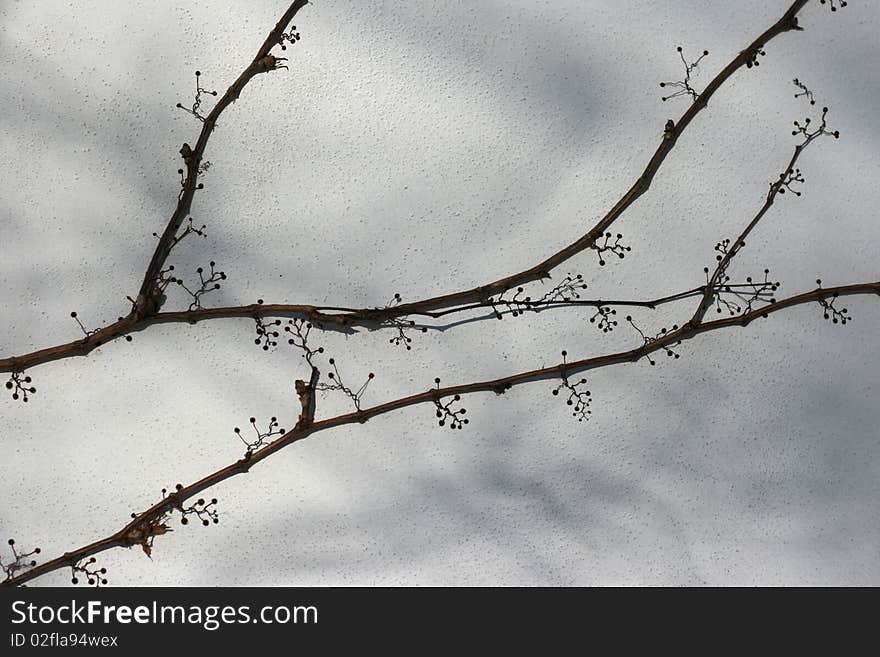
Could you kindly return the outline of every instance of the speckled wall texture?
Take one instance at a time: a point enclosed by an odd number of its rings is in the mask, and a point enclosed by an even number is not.
[[[824,321],[818,303],[798,306],[746,327],[705,333],[676,348],[681,355],[588,371],[593,415],[579,424],[548,380],[463,399],[470,422],[461,432],[439,427],[430,403],[318,434],[211,490],[219,500],[220,524],[180,526],[156,540],[151,561],[138,548],[101,553],[111,585],[880,584],[880,414],[877,340],[880,306],[876,297],[846,298],[847,326]],[[636,180],[662,139],[664,123],[688,109],[687,97],[662,102],[659,82],[681,79],[678,45],[689,59],[708,49],[692,79],[698,89],[785,12],[788,0],[495,0],[436,2],[313,1],[294,20],[303,39],[285,52],[290,68],[256,78],[222,116],[204,156],[212,163],[191,212],[208,235],[183,241],[169,262],[186,278],[213,259],[229,278],[205,306],[270,302],[382,307],[398,292],[405,302],[476,286],[527,268],[586,233]],[[194,143],[202,124],[174,105],[192,103],[197,68],[202,86],[223,91],[237,77],[287,6],[281,0],[4,2],[0,4],[0,358],[81,337],[70,311],[90,330],[124,315],[178,196],[181,143]],[[736,236],[760,207],[796,144],[792,123],[829,106],[828,123],[842,137],[818,140],[802,155],[803,195],[779,197],[727,272],[736,281],[770,270],[782,297],[825,286],[878,280],[880,182],[880,4],[854,1],[840,12],[810,0],[799,22],[806,29],[773,39],[758,66],[735,73],[687,129],[645,193],[614,225],[632,251],[600,268],[594,251],[583,252],[528,289],[537,298],[568,274],[584,274],[586,299],[650,299],[702,285],[717,242]],[[112,533],[177,482],[190,483],[242,456],[233,427],[276,416],[289,428],[299,413],[292,381],[307,374],[301,355],[283,343],[266,353],[255,346],[252,319],[224,319],[197,324],[159,324],[79,357],[30,369],[37,391],[27,405],[0,398],[0,559],[8,560],[7,537],[52,557]],[[579,308],[468,322],[459,314],[433,323],[444,329],[415,334],[411,352],[388,343],[393,330],[312,333],[353,385],[376,373],[362,400],[367,407],[428,389],[439,376],[445,385],[490,379],[558,363],[561,349],[578,359],[641,345],[625,314],[651,335],[691,316],[695,300],[660,307],[619,309],[617,328],[605,335],[588,321],[594,310]],[[344,395],[325,393],[318,398],[319,418],[350,411]],[[816,107],[796,97],[795,77],[815,91]],[[69,583],[69,570],[35,580],[33,585]],[[185,295],[172,292],[166,309],[187,307]]]

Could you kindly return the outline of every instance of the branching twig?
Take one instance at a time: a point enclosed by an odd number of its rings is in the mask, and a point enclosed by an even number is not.
[[[187,217],[187,224],[182,232],[174,237],[171,241],[169,247],[169,253],[184,239],[189,235],[194,234],[203,237],[207,237],[206,226],[204,223],[200,228],[195,228],[192,217]],[[158,239],[159,235],[155,232],[152,235]],[[206,163],[202,166],[206,167],[210,163]]]
[[[71,564],[71,583],[77,585],[80,581],[78,576],[85,576],[88,585],[98,587],[102,585],[107,585],[108,581],[104,576],[107,571],[105,567],[95,567],[91,566],[96,562],[96,557],[90,557],[81,563]]]
[[[217,102],[211,111],[203,117],[201,132],[194,148],[185,143],[180,152],[186,166],[177,206],[162,235],[147,268],[135,302],[133,314],[136,319],[144,319],[157,311],[149,302],[153,288],[157,285],[158,275],[163,267],[182,222],[189,212],[195,191],[199,188],[198,177],[203,155],[218,118],[226,108],[239,97],[242,90],[255,76],[276,69],[277,59],[270,55],[271,49],[282,41],[285,30],[299,10],[308,4],[308,0],[294,0],[259,49],[253,60]]]
[[[502,393],[514,386],[542,380],[555,379],[586,371],[637,360],[655,351],[664,350],[703,333],[734,327],[745,327],[753,321],[794,306],[826,299],[854,295],[871,295],[880,297],[880,281],[827,288],[821,288],[783,299],[759,309],[734,317],[705,322],[695,325],[687,324],[649,339],[643,334],[643,344],[628,350],[518,373],[503,378],[441,388],[436,380],[437,388],[351,413],[317,421],[299,422],[291,431],[243,458],[187,486],[178,485],[176,491],[137,516],[120,531],[32,568],[0,583],[3,587],[20,585],[44,574],[73,565],[93,555],[112,548],[139,544],[144,523],[162,516],[203,491],[236,475],[246,473],[256,464],[282,449],[321,431],[349,424],[362,423],[380,415],[423,403],[435,404],[443,417],[442,397],[452,397],[455,402],[464,395],[482,392]],[[311,381],[316,381],[315,370]]]
[[[631,316],[627,316],[626,320],[640,335],[646,348],[658,343],[668,335],[677,332],[679,329],[678,325],[673,325],[670,333],[665,327],[660,329],[653,337],[645,334],[635,323]],[[663,341],[661,347],[669,357],[679,358],[681,355],[674,351],[674,347],[681,344],[681,339],[674,343]],[[650,354],[654,349],[645,350],[645,354],[651,366],[655,366],[656,362],[651,358]]]
[[[5,385],[6,389],[12,391],[11,395],[13,400],[21,399],[25,404],[29,399],[29,394],[36,394],[36,387],[32,385],[32,378],[28,375],[24,375],[23,372],[13,370],[9,379]]]
[[[532,267],[476,288],[398,305],[384,313],[378,313],[373,309],[363,309],[344,316],[323,315],[311,305],[308,318],[345,328],[407,316],[441,311],[447,308],[463,308],[536,280],[549,278],[552,270],[582,251],[592,248],[619,216],[650,188],[653,178],[683,132],[723,84],[740,68],[751,65],[756,53],[768,42],[785,32],[801,30],[796,17],[808,0],[795,0],[779,20],[760,35],[715,76],[677,122],[671,121],[671,128],[664,131],[662,140],[640,176],[614,206],[582,237]],[[201,159],[217,118],[228,105],[236,100],[244,87],[255,75],[275,69],[279,59],[269,55],[271,47],[291,38],[285,31],[296,13],[307,4],[307,0],[295,0],[284,14],[259,50],[252,63],[233,84],[206,117],[195,149],[186,145],[181,151],[186,167],[181,194],[177,207],[160,239],[145,276],[130,316],[95,332],[87,343],[67,343],[16,357],[0,359],[0,371],[20,370],[36,364],[87,353],[114,336],[137,329],[154,322],[195,321],[197,317],[166,314],[161,318],[155,318],[158,311],[154,289],[159,283],[159,275],[182,222],[187,215],[195,192]],[[221,312],[217,314],[201,314],[198,319],[225,315]],[[235,315],[253,315],[242,307]]]
[[[35,567],[37,563],[35,560],[29,558],[41,553],[41,548],[37,547],[28,552],[18,552],[15,546],[15,540],[11,538],[6,541],[12,552],[13,558],[9,563],[4,563],[0,560],[0,567],[5,575],[5,580],[11,580],[15,578],[19,572]]]
[[[363,395],[370,382],[374,379],[375,374],[370,372],[362,385],[355,391],[345,385],[334,358],[329,358],[328,363],[333,367],[333,371],[328,373],[327,376],[333,383],[321,383],[317,385],[316,389],[320,391],[340,391],[351,399],[357,411],[361,410],[360,402]]]
[[[218,91],[209,91],[206,89],[201,87],[200,82],[201,71],[195,71],[196,91],[193,104],[191,108],[192,109],[184,107],[181,103],[177,103],[176,107],[185,111],[204,123],[206,117],[200,113],[200,108],[202,100],[201,97],[203,93],[209,95],[217,97]]]
[[[268,427],[265,431],[259,429],[255,417],[250,417],[249,422],[253,428],[256,435],[256,439],[248,440],[243,436],[239,427],[235,427],[233,431],[236,435],[245,445],[249,453],[255,451],[269,442],[274,436],[286,434],[285,429],[280,427],[277,418],[273,416],[270,419]]]
[[[676,90],[671,95],[662,97],[661,100],[666,101],[684,95],[690,95],[694,101],[699,97],[699,93],[690,86],[691,75],[698,66],[701,61],[709,54],[708,50],[704,50],[702,54],[697,59],[690,63],[688,63],[683,54],[683,48],[678,46],[677,51],[685,68],[685,77],[683,81],[671,82],[660,82],[660,88],[671,87]]]
[[[288,322],[284,329],[291,337],[287,340],[289,344],[303,351],[303,356],[310,367],[314,370],[315,366],[314,359],[316,355],[324,353],[324,347],[312,348],[308,343],[309,335],[313,327],[312,323],[301,319],[288,320]],[[276,324],[280,324],[280,320],[276,320]],[[277,333],[272,334],[277,338]]]
[[[812,91],[807,88],[797,77],[793,81],[794,86],[795,84],[802,91],[793,95],[796,99],[803,96],[807,98],[811,105],[815,105],[816,101],[815,100]]]
[[[777,196],[785,191],[794,182],[803,182],[803,179],[795,165],[803,152],[813,141],[822,136],[839,137],[839,132],[827,130],[826,117],[829,108],[825,107],[822,111],[820,125],[813,130],[809,130],[810,119],[808,117],[803,125],[795,121],[796,128],[791,135],[803,135],[803,140],[797,144],[787,165],[776,181],[770,184],[770,188],[764,203],[736,240],[726,239],[716,245],[718,264],[708,279],[702,298],[689,322],[691,324],[699,324],[712,303],[712,299],[719,286],[723,287],[729,279],[726,272],[731,260],[744,247],[746,238],[772,206]],[[799,196],[800,192],[794,192]]]
[[[595,250],[599,258],[599,265],[603,267],[606,263],[601,253],[608,252],[618,256],[621,260],[625,257],[625,253],[631,251],[631,247],[622,245],[620,242],[623,237],[620,233],[617,234],[614,242],[610,242],[612,235],[610,232],[606,232],[603,243],[595,242],[591,248]]]
[[[438,395],[433,401],[436,408],[436,416],[438,419],[438,426],[443,427],[448,424],[449,428],[453,430],[457,429],[462,430],[463,426],[469,423],[469,419],[465,418],[466,408],[453,409],[453,404],[459,402],[461,398],[460,394],[454,394],[451,401],[444,403],[442,401],[442,395]],[[440,392],[440,379],[438,376],[435,380],[436,389]]]
[[[571,383],[568,377],[566,366],[567,351],[563,350],[561,353],[563,360],[561,367],[562,371],[561,375],[562,381],[558,386],[551,391],[554,396],[558,396],[561,390],[565,390],[569,393],[565,403],[569,406],[572,406],[572,416],[576,418],[581,422],[588,419],[592,412],[589,407],[592,400],[591,392],[582,388],[587,382],[586,378],[582,378],[575,383]]]
[[[836,309],[834,305],[838,298],[839,294],[835,292],[830,295],[831,301],[827,301],[828,297],[820,297],[817,300],[824,310],[823,317],[835,324],[839,323],[845,325],[853,319],[848,314],[848,308]],[[816,284],[820,290],[822,284],[821,279],[817,279]]]

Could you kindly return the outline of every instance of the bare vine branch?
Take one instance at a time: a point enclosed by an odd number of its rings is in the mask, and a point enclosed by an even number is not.
[[[774,38],[787,32],[801,30],[796,17],[809,0],[795,0],[779,20],[766,30],[722,69],[696,98],[677,122],[669,120],[660,143],[640,176],[611,209],[584,235],[539,263],[519,272],[475,288],[379,309],[339,309],[300,305],[275,305],[279,313],[298,313],[312,321],[318,321],[344,329],[357,325],[386,322],[411,315],[425,315],[445,309],[469,309],[491,298],[534,281],[550,278],[552,270],[586,249],[604,250],[597,243],[617,218],[651,187],[652,180],[686,128],[707,105],[709,100],[734,73],[744,66],[751,66],[756,53]],[[211,317],[254,316],[254,311],[248,307],[237,309],[220,309],[215,313],[206,312],[199,315],[183,313],[158,313],[162,297],[160,273],[171,250],[176,243],[179,229],[188,214],[195,191],[203,154],[218,117],[228,105],[237,99],[245,85],[257,74],[278,69],[283,59],[269,54],[273,46],[286,41],[293,43],[299,40],[298,31],[284,32],[296,14],[309,0],[295,0],[265,40],[251,64],[229,88],[206,117],[195,148],[185,144],[180,153],[186,166],[178,205],[159,241],[130,314],[101,329],[96,329],[87,341],[79,341],[51,347],[20,356],[0,359],[0,371],[19,371],[46,362],[85,354],[115,337],[143,329],[156,322],[191,322]],[[595,307],[612,304],[603,301]]]
[[[74,585],[83,577],[91,585],[107,585],[106,568],[96,566],[96,554],[113,548],[138,546],[150,558],[156,539],[172,531],[166,522],[176,513],[184,526],[193,518],[206,527],[219,522],[218,499],[198,497],[202,492],[234,476],[246,473],[261,460],[316,433],[420,404],[433,405],[439,425],[461,430],[470,421],[460,403],[464,396],[487,392],[501,395],[514,386],[544,380],[560,381],[551,394],[563,397],[577,420],[584,421],[591,415],[592,392],[586,389],[587,378],[573,379],[574,374],[643,359],[655,366],[652,354],[661,351],[678,360],[676,348],[696,335],[726,328],[747,326],[753,321],[801,304],[818,303],[826,320],[843,325],[852,320],[847,309],[834,306],[842,296],[880,295],[880,280],[828,288],[822,287],[777,301],[778,282],[771,282],[767,268],[762,282],[746,276],[745,282],[732,283],[727,270],[748,236],[781,194],[799,195],[804,178],[796,165],[804,149],[821,136],[840,136],[826,125],[827,106],[815,125],[810,118],[795,122],[792,134],[801,138],[782,173],[770,186],[763,205],[735,240],[724,239],[716,244],[716,267],[705,269],[706,284],[653,300],[582,299],[581,294],[587,287],[582,274],[568,274],[542,293],[528,291],[525,286],[548,279],[556,268],[579,253],[594,249],[602,267],[608,254],[622,258],[632,249],[607,230],[650,187],[653,179],[680,136],[726,80],[742,67],[757,66],[768,42],[785,32],[801,30],[796,17],[808,0],[795,0],[784,15],[722,69],[701,93],[691,86],[691,74],[709,51],[689,64],[678,47],[685,70],[684,81],[660,84],[677,90],[668,97],[689,96],[693,102],[678,120],[667,120],[660,143],[640,176],[611,209],[584,235],[532,267],[478,287],[404,304],[399,294],[381,309],[265,303],[222,308],[202,308],[201,298],[227,277],[210,262],[210,272],[198,267],[199,285],[189,287],[165,264],[172,250],[190,234],[205,235],[205,226],[196,229],[188,215],[196,191],[204,187],[199,179],[211,165],[202,159],[218,118],[256,75],[288,68],[287,59],[270,53],[276,45],[295,44],[301,37],[290,21],[309,0],[295,0],[271,31],[253,60],[206,115],[201,108],[202,95],[218,96],[200,85],[201,72],[196,71],[196,95],[191,109],[178,105],[203,123],[195,148],[185,142],[179,151],[184,163],[177,206],[159,240],[129,314],[102,328],[88,330],[75,311],[71,315],[84,335],[79,340],[0,361],[0,370],[12,373],[5,386],[16,400],[37,392],[25,368],[63,358],[86,354],[101,345],[158,323],[195,322],[217,318],[248,317],[256,323],[256,344],[266,351],[278,346],[283,317],[290,317],[283,329],[289,344],[300,351],[310,369],[309,381],[296,380],[294,386],[299,407],[296,425],[287,432],[274,415],[263,430],[255,417],[249,419],[255,437],[245,437],[238,426],[233,431],[247,448],[243,457],[189,485],[178,484],[145,511],[131,514],[130,522],[108,536],[40,564],[33,558],[41,548],[19,553],[11,538],[12,561],[0,564],[7,578],[0,585],[16,587],[52,571],[70,567]],[[441,387],[439,377],[430,389],[366,408],[361,403],[374,374],[370,372],[361,387],[346,385],[335,358],[328,358],[323,380],[318,364],[324,349],[308,343],[312,328],[352,331],[354,327],[389,328],[397,333],[389,342],[410,347],[409,329],[428,331],[409,317],[437,319],[457,313],[485,310],[497,318],[553,309],[587,307],[594,311],[588,321],[607,333],[617,326],[617,307],[653,308],[693,297],[699,300],[691,318],[683,324],[646,332],[627,314],[626,321],[638,335],[640,343],[628,350],[569,361],[565,350],[560,363],[491,380]],[[337,391],[350,398],[355,411],[324,419],[316,419],[316,392]],[[169,285],[175,284],[188,293],[192,301],[186,311],[161,312]],[[812,92],[797,78],[798,96],[815,103]],[[705,322],[705,314],[712,306],[729,317]]]
[[[163,498],[141,514],[135,514],[132,520],[117,532],[17,574],[0,583],[4,586],[17,586],[47,573],[71,566],[105,550],[141,544],[146,535],[144,528],[160,520],[187,500],[236,475],[247,473],[253,466],[284,448],[322,431],[349,424],[363,423],[375,417],[418,404],[429,403],[442,408],[443,398],[486,392],[502,394],[514,386],[543,380],[562,379],[581,372],[639,360],[658,350],[667,350],[700,334],[732,327],[746,327],[753,321],[794,306],[854,295],[880,295],[880,281],[811,290],[779,301],[738,316],[704,322],[697,325],[686,324],[676,329],[668,331],[629,350],[592,357],[533,370],[525,371],[497,379],[440,388],[438,382],[435,388],[347,414],[316,421],[309,401],[310,411],[301,413],[300,420],[292,430],[236,461],[187,486],[178,484],[175,492]],[[317,370],[313,370],[309,388],[314,391],[313,383],[317,381]],[[302,385],[297,387],[298,392],[306,390]],[[300,393],[301,401],[307,396]]]

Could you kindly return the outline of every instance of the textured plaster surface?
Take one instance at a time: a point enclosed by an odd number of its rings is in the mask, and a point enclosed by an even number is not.
[[[844,327],[824,321],[818,304],[796,308],[740,330],[708,333],[681,346],[681,358],[614,366],[588,375],[594,403],[590,422],[577,423],[547,382],[465,399],[470,424],[461,432],[438,428],[431,406],[415,407],[354,426],[321,433],[212,490],[222,510],[219,526],[186,526],[156,540],[152,562],[136,549],[100,554],[112,584],[136,585],[880,584],[880,416],[877,341],[880,307],[876,298],[849,298],[845,303],[854,319]],[[677,44],[689,55],[710,50],[693,81],[699,88],[787,8],[784,0],[383,2],[314,1],[295,20],[303,40],[288,51],[290,70],[258,77],[223,115],[205,154],[212,164],[191,213],[209,236],[182,243],[170,260],[187,277],[214,259],[230,278],[206,306],[272,301],[381,307],[397,292],[408,301],[482,284],[529,266],[585,233],[636,179],[659,141],[666,119],[681,116],[687,100],[660,101],[659,81],[680,79]],[[201,125],[174,105],[191,103],[196,68],[205,87],[223,91],[244,67],[286,6],[281,1],[167,2],[2,2],[0,6],[0,352],[4,357],[76,338],[71,312],[92,328],[122,315],[178,196],[179,145],[194,141]],[[786,295],[826,285],[878,280],[879,196],[880,6],[856,2],[835,13],[812,1],[800,20],[806,31],[779,36],[756,68],[735,74],[681,138],[649,190],[614,226],[633,251],[601,269],[593,252],[579,255],[555,273],[584,273],[590,297],[649,298],[700,285],[717,241],[740,233],[792,152],[791,122],[810,112],[790,81],[804,79],[843,136],[811,145],[799,164],[807,181],[803,196],[780,198],[729,271],[739,280],[769,268]],[[234,319],[187,325],[159,325],[82,357],[44,365],[30,371],[39,390],[27,405],[0,399],[0,554],[9,535],[51,557],[115,531],[175,482],[189,483],[242,456],[232,427],[276,415],[289,428],[298,415],[293,381],[306,375],[303,360],[288,348],[265,353],[253,345],[253,321]],[[580,311],[466,323],[416,336],[411,353],[390,345],[388,332],[316,336],[352,384],[377,373],[363,400],[368,406],[431,387],[435,375],[452,385],[557,363],[561,348],[578,358],[631,348],[641,339],[624,323],[607,336]],[[681,322],[693,311],[691,303],[633,314],[646,331]],[[319,418],[348,410],[343,397],[321,397]],[[61,571],[33,584],[65,584],[70,573]],[[167,308],[187,306],[183,296],[171,296]]]

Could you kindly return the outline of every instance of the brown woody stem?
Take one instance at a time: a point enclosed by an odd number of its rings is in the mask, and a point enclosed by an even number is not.
[[[493,380],[432,389],[369,408],[323,420],[314,421],[313,411],[303,412],[298,423],[293,429],[262,448],[223,468],[179,489],[136,516],[120,530],[104,538],[72,551],[1,582],[0,586],[17,586],[47,573],[79,563],[82,559],[115,547],[131,546],[131,533],[153,522],[195,495],[231,477],[248,472],[252,466],[284,448],[321,431],[348,424],[363,423],[377,416],[414,405],[434,402],[446,397],[486,392],[502,394],[513,386],[536,381],[560,378],[584,371],[637,360],[664,347],[709,331],[738,326],[745,327],[754,320],[794,306],[838,296],[873,294],[880,296],[880,281],[827,288],[821,288],[777,301],[761,308],[741,315],[694,325],[688,324],[630,350],[563,363],[548,367],[519,373]],[[313,370],[309,387],[317,382],[317,370]],[[307,408],[313,408],[313,395]]]
[[[80,340],[36,351],[25,355],[0,359],[0,371],[20,371],[38,364],[87,353],[104,343],[157,322],[187,322],[216,317],[267,315],[270,310],[278,314],[300,314],[315,321],[345,328],[411,315],[441,316],[443,309],[453,308],[452,312],[486,306],[485,300],[522,284],[550,277],[551,270],[595,244],[597,240],[630,205],[650,188],[653,179],[680,136],[719,88],[738,70],[751,60],[755,51],[780,34],[800,28],[796,18],[808,0],[795,0],[781,18],[735,57],[707,86],[675,124],[664,132],[660,143],[640,177],[601,220],[583,236],[538,264],[520,272],[475,288],[382,309],[335,309],[304,305],[247,306],[201,310],[196,313],[159,313],[148,302],[179,228],[188,213],[196,188],[198,165],[220,113],[237,98],[244,87],[255,75],[266,70],[258,65],[280,38],[287,25],[308,0],[295,0],[287,10],[259,50],[252,63],[231,86],[206,118],[196,146],[187,160],[187,173],[183,190],[176,209],[158,244],[146,272],[132,313]],[[602,301],[602,305],[641,305],[652,307],[650,302],[618,302]]]

